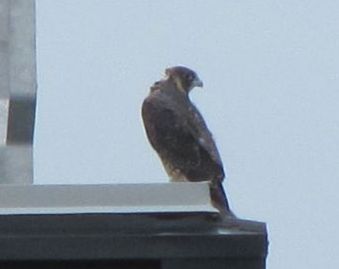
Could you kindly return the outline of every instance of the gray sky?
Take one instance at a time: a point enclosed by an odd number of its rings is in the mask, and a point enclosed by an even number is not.
[[[195,69],[204,82],[204,89],[196,89],[192,94],[192,100],[199,107],[214,135],[227,171],[228,177],[225,184],[232,207],[239,217],[268,222],[270,249],[267,268],[274,269],[299,268],[339,268],[338,244],[339,211],[338,207],[339,165],[339,2],[334,0],[282,1],[269,0],[255,1],[181,1],[37,0],[38,106],[35,139],[35,182],[40,184],[91,183],[168,182],[167,177],[157,157],[146,140],[140,116],[140,107],[150,85],[162,76],[165,67],[181,64]]]

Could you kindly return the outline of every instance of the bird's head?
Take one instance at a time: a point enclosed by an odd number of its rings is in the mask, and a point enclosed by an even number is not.
[[[176,85],[178,89],[186,93],[188,93],[195,87],[203,87],[203,83],[198,76],[194,71],[188,68],[181,66],[177,66],[169,68],[168,67],[165,71],[167,78],[168,79],[173,80]]]

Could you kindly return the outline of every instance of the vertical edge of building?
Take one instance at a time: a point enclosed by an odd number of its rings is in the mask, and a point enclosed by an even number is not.
[[[0,184],[33,184],[33,153],[32,149],[34,129],[36,101],[36,91],[37,87],[36,76],[36,40],[35,35],[36,31],[35,4],[35,0],[5,0],[0,2],[0,80],[0,113]]]

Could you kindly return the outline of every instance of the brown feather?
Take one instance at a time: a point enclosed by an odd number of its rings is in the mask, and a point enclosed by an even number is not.
[[[171,79],[156,82],[152,87],[149,95],[144,101],[142,105],[142,116],[147,136],[152,146],[158,154],[164,166],[166,171],[173,181],[211,181],[211,192],[212,200],[217,208],[225,208],[229,211],[227,200],[221,184],[224,178],[224,172],[222,162],[213,138],[203,118],[197,108],[191,102],[188,96],[188,92],[183,91],[177,88],[177,83]]]

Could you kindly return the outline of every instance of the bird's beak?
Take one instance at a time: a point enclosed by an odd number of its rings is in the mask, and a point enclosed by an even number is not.
[[[194,79],[192,83],[192,86],[195,87],[203,87],[203,83],[198,77]]]

